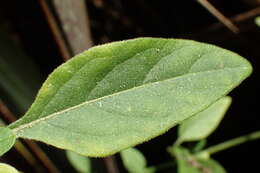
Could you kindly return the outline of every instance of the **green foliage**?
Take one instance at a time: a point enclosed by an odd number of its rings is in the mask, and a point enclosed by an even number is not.
[[[91,171],[91,163],[90,159],[84,156],[83,156],[71,151],[66,151],[66,154],[68,159],[75,169],[80,173],[90,173]]]
[[[152,173],[156,171],[152,168],[148,168],[147,165],[146,160],[142,153],[136,149],[134,148],[131,148],[124,150],[120,152],[121,157],[124,165],[126,169],[127,169],[129,173]]]
[[[19,173],[16,169],[9,165],[8,164],[0,163],[0,173]]]
[[[83,155],[97,157],[110,155],[153,138],[165,132],[182,121],[203,110],[228,93],[250,75],[252,68],[248,61],[236,54],[218,47],[193,41],[172,39],[140,38],[131,40],[107,44],[92,48],[60,66],[53,72],[45,82],[39,92],[34,103],[24,117],[9,126],[17,136],[41,141],[57,147],[74,151]]]
[[[223,98],[219,100],[210,106],[206,109],[185,121],[180,124],[178,134],[179,135],[178,142],[179,143],[187,141],[194,141],[203,139],[209,136],[218,126],[220,122],[224,116],[231,103],[231,98],[229,97],[223,97]]]
[[[4,127],[0,127],[0,156],[1,156],[5,153],[15,144],[15,140],[16,138],[14,133],[8,128]]]
[[[204,159],[198,158],[190,154],[188,150],[184,148],[175,146],[175,147],[170,148],[170,153],[175,156],[178,166],[178,173],[221,173],[226,173],[226,172],[222,166],[219,163],[212,159]]]
[[[259,16],[255,18],[255,22],[257,26],[258,25],[260,28],[260,16]]]

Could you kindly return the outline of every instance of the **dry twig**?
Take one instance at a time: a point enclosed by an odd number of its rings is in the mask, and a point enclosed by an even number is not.
[[[90,27],[88,15],[86,5],[84,0],[54,0],[53,2],[56,9],[56,12],[61,22],[61,26],[64,32],[70,46],[72,50],[73,55],[80,53],[89,48],[93,46],[93,43],[91,37]]]
[[[237,15],[230,18],[231,21],[235,23],[239,23],[245,21],[254,17],[260,15],[260,7],[253,9],[243,13]],[[224,26],[223,25],[222,23],[221,23],[215,23],[208,27],[207,31],[210,31],[219,29]]]
[[[67,45],[64,38],[63,37],[61,32],[55,19],[48,6],[46,2],[46,0],[39,0],[39,4],[40,4],[45,15],[46,19],[53,34],[55,40],[60,50],[60,52],[64,61],[68,60],[71,56],[71,54]]]
[[[119,171],[117,167],[116,160],[115,162],[115,157],[114,156],[111,156],[107,157],[103,159],[105,163],[106,167],[108,171],[108,173],[119,173]]]
[[[35,142],[31,141],[25,140],[25,142],[36,157],[38,160],[42,162],[42,163],[45,167],[50,173],[60,173],[59,171],[56,167],[48,157],[43,151]],[[7,107],[1,100],[0,103],[0,112],[4,119],[10,123],[14,122],[16,119],[15,117]]]
[[[222,23],[234,33],[239,33],[239,28],[234,24],[218,10],[211,4],[206,0],[196,0],[204,7],[213,15]]]

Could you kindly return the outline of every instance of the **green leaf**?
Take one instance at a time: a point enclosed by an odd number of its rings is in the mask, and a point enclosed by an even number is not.
[[[124,150],[120,152],[121,157],[124,165],[125,167],[129,172],[130,173],[153,173],[155,170],[153,168],[149,168],[147,167],[147,163],[145,158],[142,153],[138,150],[134,148],[131,148]]]
[[[38,140],[61,148],[70,150],[88,156],[98,157],[110,155],[153,138],[165,132],[183,120],[201,111],[228,93],[250,75],[252,69],[248,61],[236,54],[218,47],[193,41],[173,39],[141,38],[107,44],[92,48],[62,65],[52,73],[42,86],[34,103],[24,117],[9,126],[20,137]]]
[[[257,26],[258,25],[260,28],[260,16],[259,16],[255,18],[255,22]]]
[[[15,143],[16,137],[14,133],[8,128],[4,127],[0,127],[0,156],[1,156],[5,153],[11,149],[11,148]]]
[[[178,173],[226,173],[225,169],[216,161],[212,159],[201,159],[194,157],[196,156],[191,155],[187,149],[180,147],[172,147],[170,152],[174,155],[177,160],[178,168]]]
[[[9,165],[8,164],[0,163],[0,173],[19,173],[16,169]]]
[[[222,167],[223,166],[219,164],[216,160],[210,159],[206,160],[202,159],[198,159],[200,163],[206,167],[210,170],[214,170],[213,171],[212,173],[226,173],[226,170]]]
[[[75,169],[80,173],[90,173],[91,171],[91,163],[90,159],[84,156],[83,156],[71,151],[66,151],[66,154],[68,159]]]
[[[201,112],[190,118],[181,123],[179,127],[178,133],[179,139],[178,137],[177,143],[180,143],[186,141],[194,141],[204,139],[210,135],[218,126],[224,116],[232,101],[230,97],[224,97],[219,100]]]

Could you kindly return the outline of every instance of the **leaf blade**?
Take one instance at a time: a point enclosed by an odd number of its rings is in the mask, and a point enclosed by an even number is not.
[[[13,133],[11,129],[4,127],[0,127],[0,156],[1,156],[5,153],[11,149],[11,148],[15,143],[16,137],[14,133]]]
[[[35,102],[24,118],[10,126],[18,136],[42,141],[60,148],[71,150],[84,155],[96,157],[106,156],[146,141],[163,133],[181,121],[204,109],[240,84],[251,72],[251,66],[246,60],[235,54],[217,47],[186,40],[162,39],[143,38],[129,41],[113,43],[98,47],[79,56],[58,68],[47,80],[40,91]],[[76,93],[86,82],[95,87],[91,89],[87,87],[82,92]],[[70,79],[65,84],[58,95],[56,91],[63,85],[65,80]],[[41,110],[47,109],[45,103],[51,114],[47,115],[48,111],[43,114]],[[84,97],[84,102],[80,99],[75,101],[81,93]],[[91,77],[94,73],[98,79],[98,83]],[[93,60],[91,64],[84,65],[89,59]],[[75,78],[71,79],[72,73],[77,73]],[[119,59],[124,55],[123,51],[126,51],[126,57]],[[136,48],[135,53],[131,52],[131,48]],[[53,95],[57,98],[49,102]],[[102,54],[108,58],[100,58]],[[140,75],[136,77],[136,69]],[[119,52],[118,57],[113,55]],[[121,82],[119,87],[117,81]],[[77,66],[76,71],[73,67]]]
[[[10,125],[10,128],[14,128],[54,113],[76,105],[86,101],[88,101],[88,94],[94,89],[98,82],[104,78],[115,66],[125,61],[130,57],[132,57],[141,52],[152,47],[159,48],[163,46],[167,40],[159,41],[147,39],[134,39],[129,41],[116,42],[94,47],[83,53],[78,55],[60,66],[60,67],[54,70],[44,83],[39,91],[35,101],[27,112],[22,118]],[[64,94],[71,99],[63,98]],[[82,80],[83,75],[86,80]]]
[[[231,98],[229,97],[224,97],[214,103],[206,109],[196,115],[184,121],[179,127],[179,134],[178,143],[190,141],[194,141],[204,139],[210,135],[217,127],[224,116],[231,103]]]
[[[18,171],[16,169],[9,165],[4,163],[0,163],[0,172],[3,173],[18,173]]]
[[[79,148],[91,149],[94,152],[89,155],[93,156],[96,151],[103,156],[117,152],[118,148],[122,149],[139,143],[150,139],[166,131],[174,125],[201,110],[205,108],[215,100],[218,95],[223,96],[230,89],[229,86],[223,94],[223,87],[218,93],[215,87],[206,89],[201,92],[201,85],[197,86],[198,90],[195,91],[190,78],[186,76],[185,80],[179,78],[179,82],[168,80],[159,87],[153,83],[148,86],[137,89],[133,89],[132,92],[123,92],[112,97],[105,97],[90,103],[88,102],[72,109],[49,116],[49,118],[36,121],[17,130],[17,135],[24,137],[43,141],[56,146],[73,150],[77,148],[76,152],[87,154]],[[105,134],[101,143],[85,136],[82,136],[87,132],[95,137],[94,129],[98,129],[98,133]],[[174,86],[172,90],[180,90],[179,94],[170,95],[166,98],[164,93],[158,96],[159,90],[167,90],[167,88],[172,88],[172,84]],[[79,146],[76,138],[82,138],[86,141],[93,141],[93,144],[89,143],[75,148],[74,144],[71,145],[72,139]],[[213,81],[220,81],[224,74],[218,71],[210,75]],[[200,74],[192,77],[196,84],[205,82]],[[174,107],[179,112],[173,112],[172,103],[179,103]],[[130,109],[132,118],[127,118],[126,114]],[[183,93],[187,93],[193,89],[193,93],[184,97]],[[142,113],[145,116],[136,117],[133,120],[133,115],[141,115]],[[88,115],[95,114],[95,117],[85,116],[87,111]],[[81,131],[81,136],[76,135],[78,131]],[[129,133],[128,135],[123,134],[128,129]],[[50,139],[49,134],[53,134],[53,139]],[[135,126],[140,128],[130,130]],[[64,136],[64,132],[68,133],[68,136]],[[151,91],[156,94],[151,96]],[[68,132],[74,130],[74,134]],[[212,94],[213,89],[216,95]],[[214,76],[219,75],[217,79]],[[146,132],[148,134],[139,134]],[[112,106],[113,112],[110,111]],[[157,116],[159,111],[160,117]],[[116,119],[112,117],[116,115]],[[191,109],[191,104],[194,107]],[[172,115],[167,117],[167,114]],[[70,147],[67,148],[68,143]],[[141,101],[142,105],[138,102]],[[131,142],[129,138],[132,138]]]
[[[66,150],[66,155],[68,159],[74,168],[80,173],[90,173],[91,171],[91,163],[90,159],[84,156],[78,154],[74,152]]]
[[[131,148],[124,150],[120,152],[120,155],[122,159],[123,163],[125,167],[129,172],[130,173],[152,173],[155,171],[152,169],[147,167],[146,159],[145,158],[143,154],[138,150],[134,148]]]

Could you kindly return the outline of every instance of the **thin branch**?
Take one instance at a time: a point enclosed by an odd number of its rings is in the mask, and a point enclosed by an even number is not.
[[[253,9],[243,13],[237,15],[231,18],[231,21],[235,22],[239,23],[237,22],[241,22],[256,16],[260,15],[260,7]]]
[[[209,155],[214,154],[221,151],[228,149],[232,147],[237,146],[249,141],[260,139],[260,131],[255,131],[257,132],[250,133],[250,134],[235,138],[224,142],[210,147],[198,153],[198,156],[201,153],[208,153]]]
[[[60,52],[64,61],[68,60],[71,56],[71,52],[70,54],[69,50],[68,46],[67,46],[65,41],[60,30],[59,29],[58,25],[46,2],[46,0],[39,0],[39,3],[42,8],[43,11],[45,15],[46,19],[53,34],[55,40],[60,50]]]
[[[58,169],[56,167],[48,157],[43,151],[35,142],[31,141],[25,140],[25,142],[28,146],[32,152],[37,158],[45,167],[50,173],[60,173]],[[1,100],[0,103],[0,112],[4,119],[10,123],[14,122],[16,119],[15,117],[8,108]]]
[[[90,25],[85,0],[53,0],[53,3],[56,9],[56,11],[57,15],[61,22],[61,26],[65,34],[65,35],[74,55],[80,53],[89,48],[93,46],[93,42],[91,38]]]
[[[104,161],[107,169],[108,171],[108,173],[119,173],[119,170],[118,170],[115,158],[115,156],[111,156],[103,158]]]
[[[245,21],[254,17],[260,15],[260,7],[253,9],[240,14],[234,16],[230,18],[231,21],[235,23],[239,23]],[[207,31],[210,31],[219,29],[224,26],[223,25],[222,23],[221,23],[215,23],[208,27]]]
[[[2,117],[3,115],[3,119],[7,121],[8,123],[12,123],[12,122],[16,121],[16,117],[14,116],[13,115],[7,107],[2,101],[1,99],[0,101],[0,112]]]
[[[233,23],[233,22],[226,17],[218,10],[211,4],[206,0],[197,0],[198,2],[199,3],[204,7],[213,15],[222,23],[234,33],[239,33],[239,28],[234,24]]]
[[[45,153],[35,142],[28,140],[24,140],[24,141],[32,151],[42,163],[48,170],[51,173],[60,173],[60,172],[54,164],[48,157]]]
[[[34,167],[37,166],[37,162],[35,158],[31,153],[25,146],[21,141],[17,140],[14,146],[14,147],[24,158],[30,165]]]

